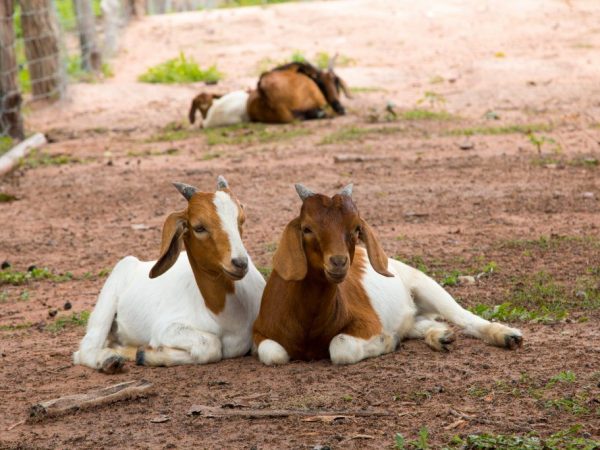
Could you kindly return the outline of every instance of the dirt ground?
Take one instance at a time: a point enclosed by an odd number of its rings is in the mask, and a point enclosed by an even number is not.
[[[27,129],[44,132],[53,140],[24,166],[0,180],[0,191],[16,195],[18,200],[0,204],[0,261],[9,260],[13,270],[24,271],[31,265],[48,268],[55,276],[18,285],[0,284],[0,448],[345,448],[393,448],[396,432],[411,440],[425,426],[432,449],[449,445],[453,437],[482,433],[548,436],[580,424],[577,436],[600,440],[600,21],[600,3],[593,1],[524,0],[352,1],[286,3],[275,7],[232,9],[149,17],[129,26],[122,39],[120,52],[112,63],[115,76],[100,83],[72,85],[69,100],[53,106],[29,105]],[[511,353],[460,335],[449,354],[434,353],[421,341],[404,342],[398,352],[347,367],[335,367],[325,360],[267,369],[251,356],[204,366],[165,368],[128,367],[126,373],[109,377],[71,364],[71,355],[85,331],[72,316],[92,309],[107,270],[128,253],[147,260],[157,257],[162,220],[185,203],[169,182],[183,181],[211,191],[221,173],[247,207],[244,241],[257,266],[267,268],[282,229],[300,208],[292,184],[299,181],[318,191],[331,194],[350,181],[356,184],[354,197],[363,217],[375,228],[388,255],[420,266],[441,282],[456,274],[473,275],[495,267],[475,284],[446,287],[464,307],[513,303],[538,316],[509,319],[524,331],[524,347]],[[354,89],[354,98],[343,100],[349,114],[335,119],[283,126],[251,127],[208,134],[185,123],[189,100],[199,90],[223,91],[254,86],[261,63],[286,60],[296,49],[311,57],[319,52],[340,53],[346,63],[337,72]],[[137,378],[154,382],[154,395],[34,424],[22,423],[32,403]],[[186,415],[192,404],[238,407],[347,410],[380,409],[392,413],[385,417],[347,417],[328,423],[298,419],[220,419]],[[215,87],[137,84],[136,77],[148,67],[177,55],[182,50],[205,66],[216,62],[227,78]],[[362,161],[334,162],[341,155],[361,156]],[[393,121],[384,108],[392,101],[397,115]],[[165,423],[150,422],[161,414],[170,417]]]

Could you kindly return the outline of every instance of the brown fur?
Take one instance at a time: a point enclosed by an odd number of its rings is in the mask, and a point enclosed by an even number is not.
[[[206,118],[208,111],[212,105],[214,100],[223,97],[219,94],[199,93],[192,101],[191,106],[188,115],[189,120],[191,124],[195,124],[196,111],[200,111],[204,120]]]
[[[154,278],[166,272],[176,261],[182,249],[182,243],[185,248],[197,283],[206,305],[213,313],[217,314],[225,308],[226,293],[234,293],[234,285],[232,280],[225,274],[224,269],[236,273],[236,268],[232,267],[230,259],[231,251],[227,235],[222,229],[219,217],[214,204],[214,194],[198,192],[191,197],[185,210],[170,214],[166,220],[163,229],[160,256],[150,272],[150,277]],[[193,231],[200,224],[211,233],[203,233],[200,237]],[[240,209],[239,223],[240,233],[244,218],[244,214],[238,203]],[[230,190],[226,189],[233,199],[237,202]]]
[[[323,110],[328,103],[338,114],[344,114],[344,110],[339,100],[340,88],[349,98],[350,96],[345,84],[332,70],[322,71],[307,63],[289,63],[262,74],[255,90],[251,92],[248,101],[248,114],[251,121],[267,123],[289,123],[299,119],[317,118],[326,116]]]
[[[263,295],[259,315],[254,325],[254,342],[257,347],[263,339],[273,339],[284,347],[292,359],[310,360],[328,358],[329,344],[337,334],[344,333],[366,340],[381,333],[382,326],[362,285],[366,262],[365,250],[354,251],[358,238],[365,240],[369,257],[374,268],[383,275],[391,276],[387,270],[387,258],[371,229],[359,216],[350,196],[338,195],[331,198],[317,194],[305,199],[299,217],[291,221],[286,227],[273,260],[273,271],[267,282]],[[340,282],[331,279],[331,273],[339,274],[339,270],[331,266],[329,258],[345,256],[349,259],[345,278]]]

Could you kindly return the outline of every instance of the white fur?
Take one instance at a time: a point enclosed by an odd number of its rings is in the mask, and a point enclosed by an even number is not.
[[[212,128],[222,126],[232,125],[249,121],[247,110],[247,102],[249,95],[246,91],[238,90],[227,94],[220,98],[215,100],[209,109],[203,123],[203,128]]]
[[[265,339],[259,344],[258,349],[258,356],[260,361],[267,365],[278,365],[285,364],[289,362],[290,358],[287,352],[284,347],[275,341],[270,339]]]
[[[234,283],[235,287],[234,293],[227,294],[224,310],[215,315],[206,305],[195,280],[186,252],[182,252],[172,267],[159,277],[150,280],[149,273],[156,261],[143,262],[132,256],[125,257],[116,265],[101,291],[96,306],[89,319],[86,335],[81,342],[79,350],[73,356],[75,363],[98,369],[109,357],[121,355],[118,346],[110,345],[116,343],[128,347],[148,346],[156,350],[148,355],[148,361],[157,365],[170,365],[186,363],[206,363],[243,355],[250,349],[252,338],[252,325],[258,314],[265,281],[248,257],[248,272],[244,278]],[[237,211],[231,210],[232,201],[227,193],[217,192],[215,204],[224,225],[230,226],[231,216],[237,217]],[[238,254],[232,257],[247,255],[236,228],[235,232],[228,230],[230,238],[235,235],[231,246]]]
[[[221,220],[221,228],[225,231],[228,236],[231,249],[231,259],[249,256],[248,255],[241,239],[238,228],[237,215],[237,210],[238,206],[232,201],[228,193],[223,191],[216,191],[214,202],[218,214]]]

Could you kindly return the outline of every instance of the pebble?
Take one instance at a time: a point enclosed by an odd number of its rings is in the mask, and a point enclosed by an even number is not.
[[[461,150],[465,150],[465,151],[474,149],[475,145],[472,142],[468,141],[464,141],[460,143],[459,142],[459,147]]]
[[[475,284],[476,281],[474,276],[458,276],[458,280],[459,284]]]
[[[57,315],[58,311],[57,309],[50,309],[48,313],[49,317],[55,317]]]
[[[70,310],[72,308],[72,304],[68,301],[63,305],[63,309],[66,310]]]
[[[7,261],[2,262],[1,266],[1,270],[2,268],[3,270],[11,267],[11,263],[10,262],[6,260]]]
[[[582,290],[580,290],[575,293],[576,298],[583,300],[587,300],[588,296],[586,292]]]
[[[593,199],[595,196],[593,192],[583,192],[580,196],[586,199]]]

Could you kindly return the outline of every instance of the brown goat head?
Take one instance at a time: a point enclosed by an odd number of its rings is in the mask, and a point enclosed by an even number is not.
[[[188,115],[189,120],[191,124],[195,123],[196,111],[199,110],[203,118],[205,119],[207,115],[208,111],[212,105],[214,100],[223,97],[219,94],[203,93],[199,93],[192,101],[191,106]]]
[[[295,188],[303,202],[299,216],[287,225],[273,259],[273,269],[285,280],[303,280],[309,272],[317,277],[323,277],[331,283],[339,283],[344,280],[353,261],[355,249],[358,240],[362,240],[365,244],[371,265],[379,273],[386,276],[393,276],[387,271],[388,259],[372,229],[360,216],[351,196],[353,185],[349,185],[332,197],[314,193],[298,183]]]
[[[195,274],[202,273],[214,279],[223,275],[232,280],[238,280],[244,277],[248,270],[248,255],[241,241],[242,229],[245,218],[243,208],[230,189],[225,179],[220,176],[217,181],[217,191],[213,193],[199,192],[197,188],[181,183],[173,183],[176,188],[188,202],[187,209],[169,214],[164,224],[159,258],[150,272],[150,278],[158,277],[168,270],[177,260],[184,244]]]

